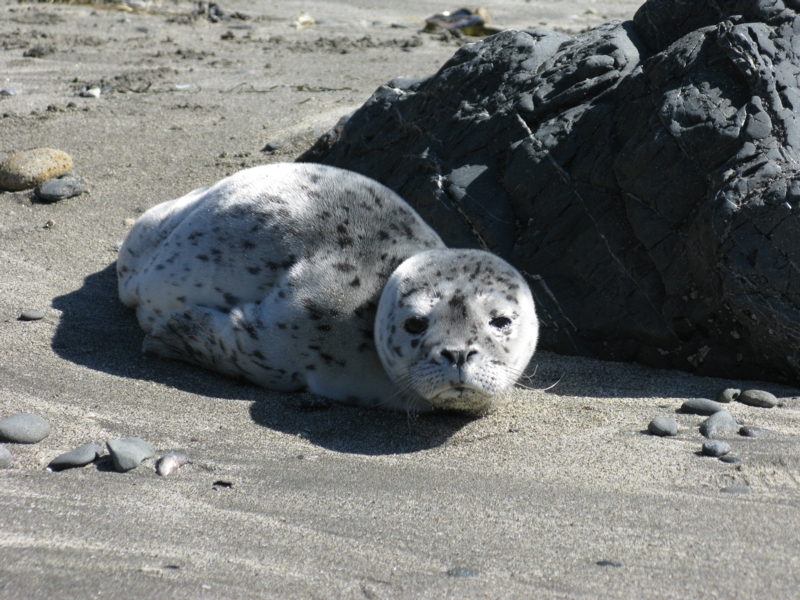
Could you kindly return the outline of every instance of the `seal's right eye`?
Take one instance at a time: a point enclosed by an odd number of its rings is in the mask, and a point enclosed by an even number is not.
[[[403,323],[403,327],[408,333],[413,334],[419,334],[423,332],[427,329],[428,325],[427,320],[421,318],[413,317],[408,319]]]

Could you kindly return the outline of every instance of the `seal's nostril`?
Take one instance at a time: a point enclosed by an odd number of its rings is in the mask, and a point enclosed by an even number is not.
[[[477,350],[469,350],[471,351],[463,350],[453,351],[444,349],[440,353],[452,366],[463,367],[472,357],[478,353]]]

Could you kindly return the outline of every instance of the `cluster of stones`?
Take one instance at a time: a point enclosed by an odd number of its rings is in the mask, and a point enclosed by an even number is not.
[[[48,202],[53,202],[73,197],[84,193],[87,188],[85,181],[72,173],[73,165],[72,158],[65,152],[49,148],[37,148],[15,154],[0,165],[0,188],[12,191],[20,191],[36,188],[36,196],[39,201]]]
[[[31,413],[19,413],[0,420],[0,443],[36,444],[46,438],[52,431],[51,425],[41,416]],[[137,436],[107,441],[107,445],[111,461],[115,470],[119,472],[127,472],[137,467],[145,460],[155,456],[155,452],[147,442]],[[98,444],[90,443],[55,457],[48,465],[48,470],[57,471],[86,466],[104,455],[104,448]],[[169,475],[183,465],[192,463],[191,459],[182,454],[173,452],[165,455],[158,462],[156,468],[159,475]],[[13,456],[7,448],[0,444],[0,469],[8,468],[13,460]]]
[[[702,454],[719,458],[725,462],[738,463],[739,459],[729,456],[732,449],[729,443],[716,438],[735,432],[744,437],[763,437],[768,434],[765,430],[749,426],[741,426],[723,406],[735,400],[750,406],[765,408],[772,408],[779,402],[773,394],[759,390],[747,390],[743,392],[734,388],[725,388],[718,392],[715,400],[696,398],[685,401],[679,409],[681,413],[709,416],[699,427],[699,431],[706,439],[701,448]],[[675,419],[666,417],[657,417],[648,424],[648,432],[657,436],[675,436],[678,432],[678,424]]]

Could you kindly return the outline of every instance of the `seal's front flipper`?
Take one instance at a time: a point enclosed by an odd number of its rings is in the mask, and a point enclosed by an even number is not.
[[[235,339],[229,321],[228,314],[216,310],[193,306],[188,308],[182,313],[173,313],[166,321],[153,327],[151,333],[146,336],[143,343],[143,351],[205,367],[234,377],[244,375],[237,366],[238,358]]]

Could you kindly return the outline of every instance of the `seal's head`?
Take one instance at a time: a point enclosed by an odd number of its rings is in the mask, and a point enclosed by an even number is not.
[[[532,357],[538,339],[538,323],[531,293],[523,277],[505,261],[490,253],[476,250],[435,249],[420,253],[404,261],[392,274],[381,294],[375,325],[375,342],[382,363],[389,376],[407,397],[409,410],[437,408],[480,413],[492,408],[494,397],[515,383]]]

